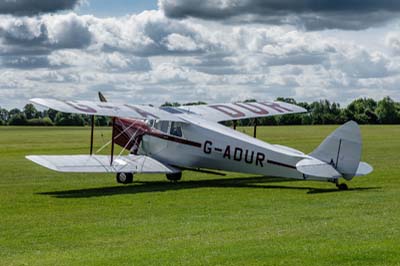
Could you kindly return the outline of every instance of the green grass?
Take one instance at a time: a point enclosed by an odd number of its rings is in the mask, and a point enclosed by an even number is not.
[[[127,186],[116,185],[113,174],[61,174],[44,169],[24,159],[26,154],[76,154],[88,152],[89,128],[0,128],[0,265],[363,265],[400,265],[400,126],[364,126],[362,130],[364,145],[363,159],[376,167],[373,174],[348,182],[351,190],[340,192],[331,184],[318,182],[288,181],[231,173],[224,177],[188,172],[184,173],[183,181],[177,184],[168,183],[163,175],[138,175],[134,184]],[[334,126],[304,126],[298,127],[269,127],[259,128],[259,137],[264,140],[310,152],[333,130]],[[109,129],[101,129],[96,132],[96,143],[98,147],[109,138]],[[250,133],[251,128],[242,129]]]

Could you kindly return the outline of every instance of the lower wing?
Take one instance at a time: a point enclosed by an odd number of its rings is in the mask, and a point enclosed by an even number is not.
[[[52,170],[60,172],[98,173],[118,173],[122,172],[137,173],[175,173],[180,172],[180,170],[160,162],[147,156],[139,156],[135,155],[121,156],[115,158],[112,164],[110,164],[111,156],[101,155],[48,155],[42,156],[34,155],[30,155],[25,157],[37,164]]]

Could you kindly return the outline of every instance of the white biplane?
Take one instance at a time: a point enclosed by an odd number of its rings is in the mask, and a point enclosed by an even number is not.
[[[340,189],[347,189],[347,184],[339,182],[340,177],[350,181],[353,177],[367,175],[374,169],[365,162],[360,162],[361,157],[362,143],[359,126],[353,120],[340,127],[324,140],[316,150],[309,154],[284,146],[267,143],[223,125],[218,122],[251,119],[269,116],[302,113],[307,111],[298,106],[282,102],[265,102],[218,104],[178,107],[166,107],[158,108],[144,105],[116,104],[108,102],[99,93],[101,102],[81,101],[64,101],[52,99],[30,99],[33,103],[63,112],[91,115],[92,119],[90,155],[52,155],[46,156],[30,155],[26,158],[44,167],[61,172],[108,173],[116,173],[117,182],[125,184],[132,183],[134,173],[164,173],[169,180],[176,181],[181,179],[182,171],[187,170],[218,174],[217,170],[305,180],[312,180],[332,182]],[[95,115],[112,117],[111,155],[93,155],[93,123]],[[114,143],[129,151],[129,155],[114,155]]]

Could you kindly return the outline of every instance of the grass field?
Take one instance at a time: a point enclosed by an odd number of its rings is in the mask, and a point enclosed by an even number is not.
[[[231,173],[224,177],[188,172],[184,173],[183,180],[176,184],[168,183],[163,175],[138,175],[135,184],[127,186],[116,185],[114,176],[105,174],[61,174],[44,169],[24,159],[26,154],[76,154],[88,152],[89,128],[0,128],[0,265],[363,265],[400,265],[400,126],[363,126],[362,131],[364,142],[363,159],[375,167],[374,174],[348,182],[350,190],[339,192],[332,184],[315,182],[289,181]],[[274,143],[291,146],[310,153],[336,126],[302,126],[298,127],[269,127],[259,128],[259,138]],[[96,132],[96,142],[99,147],[109,138],[109,129],[101,129]],[[242,129],[250,132],[250,128]]]

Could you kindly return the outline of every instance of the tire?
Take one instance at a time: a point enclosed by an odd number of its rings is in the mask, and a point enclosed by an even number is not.
[[[348,190],[348,188],[347,184],[343,183],[341,184],[339,184],[338,187],[339,190]]]
[[[167,179],[174,182],[181,180],[182,176],[182,172],[178,172],[180,173],[166,174]]]
[[[126,184],[132,183],[133,181],[133,174],[131,173],[117,173],[116,179],[117,181],[117,183]]]

